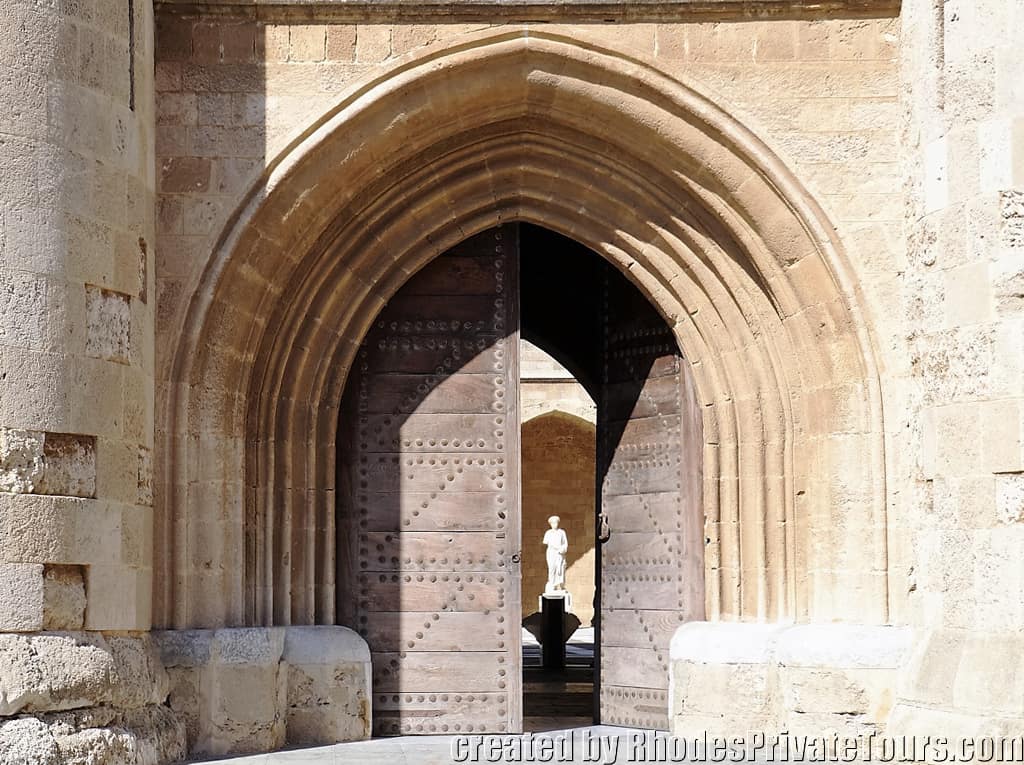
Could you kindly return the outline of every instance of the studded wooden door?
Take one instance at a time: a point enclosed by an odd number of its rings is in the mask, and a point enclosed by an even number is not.
[[[521,730],[519,591],[518,228],[510,224],[484,233],[452,249],[415,274],[386,305],[358,350],[358,361],[349,377],[341,416],[339,496],[339,608],[341,623],[353,625],[367,640],[372,653],[374,733],[380,735],[474,732],[516,732]]]
[[[664,730],[668,728],[669,643],[676,628],[684,621],[702,618],[704,598],[700,466],[702,444],[700,415],[687,362],[682,358],[671,329],[644,296],[619,273],[609,267],[605,276],[603,316],[604,366],[598,414],[598,469],[601,509],[607,519],[609,537],[600,547],[599,714],[601,723]]]

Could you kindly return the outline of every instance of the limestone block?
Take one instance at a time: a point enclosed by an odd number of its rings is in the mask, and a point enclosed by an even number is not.
[[[832,667],[783,667],[779,667],[780,700],[789,722],[810,714],[827,719],[826,729],[831,730],[843,719],[854,717],[866,723],[883,725],[892,707],[897,672],[893,669],[848,669]]]
[[[7,716],[25,712],[30,713],[73,709],[108,704],[124,709],[137,708],[148,704],[161,702],[166,695],[168,681],[149,637],[112,636],[108,639],[99,633],[72,632],[29,635],[0,634],[0,715]]]
[[[775,647],[775,657],[779,664],[787,666],[881,669],[896,669],[905,665],[910,653],[913,635],[909,629],[904,628],[868,625],[840,624],[808,624],[791,626],[780,634]]]
[[[82,435],[1,428],[0,433],[0,491],[11,493],[57,495],[85,497],[96,496],[96,476],[95,437]]]
[[[192,755],[220,755],[274,750],[288,744],[311,745],[364,739],[370,736],[370,657],[366,642],[347,627],[237,628],[156,632],[154,636],[170,678],[169,705],[185,726]]]
[[[327,27],[326,34],[326,56],[329,61],[348,62],[354,60],[356,49],[356,27],[352,25],[332,25]]]
[[[79,630],[83,628],[86,603],[84,576],[81,566],[63,565],[45,565],[43,577],[44,597],[43,628],[47,630]]]
[[[43,565],[39,564],[6,563],[0,565],[0,630],[8,632],[31,632],[43,629],[45,606]]]
[[[171,677],[169,705],[181,715],[187,731],[190,752],[195,755],[220,755],[271,751],[285,745],[287,667],[281,662],[285,636],[283,628],[236,628],[238,629],[170,631],[153,633]]]
[[[289,59],[293,61],[322,61],[325,56],[326,34],[325,28],[321,25],[292,25],[289,30]]]
[[[945,323],[947,328],[954,328],[965,325],[986,321],[991,318],[993,306],[993,294],[988,262],[982,261],[968,264],[948,270],[945,274],[945,294],[946,298]]]
[[[1014,248],[1024,246],[1024,193],[1017,191],[1005,191],[1000,194],[1001,230],[1001,241],[1003,245]]]
[[[56,741],[45,724],[40,720],[32,718],[18,718],[0,722],[0,765],[62,765],[61,753]]]
[[[91,285],[86,285],[86,304],[87,316],[86,339],[86,354],[92,357],[129,364],[131,340],[131,319],[130,296]]]
[[[347,627],[292,627],[287,629],[283,657],[287,665],[287,743],[297,745],[318,745],[366,739],[371,735],[371,715],[370,692],[372,672],[368,647],[364,640]]]
[[[733,735],[736,731],[781,728],[818,735],[825,731],[849,735],[880,730],[893,706],[893,693],[901,668],[907,663],[913,634],[906,628],[845,624],[770,625],[691,622],[680,627],[672,639],[670,695],[671,729],[677,736],[698,734],[704,725],[723,735]]]
[[[1015,472],[996,475],[996,512],[998,522],[1005,524],[1015,524],[1024,523],[1024,472]]]
[[[92,497],[96,495],[96,440],[93,436],[57,433],[45,433],[43,440],[43,452],[44,470],[43,475],[36,487],[36,493],[45,494],[84,497]]]
[[[88,597],[85,621],[86,630],[149,630],[151,623],[152,572],[150,568],[116,564],[110,565],[94,564],[87,567],[87,587]],[[117,557],[122,558],[119,544]]]
[[[356,35],[356,60],[360,62],[367,62],[371,63],[383,61],[391,55],[391,39],[392,31],[390,25],[358,25]]]
[[[153,705],[141,709],[121,712],[108,707],[100,707],[70,712],[45,714],[35,718],[21,718],[0,722],[0,765],[130,765],[163,765],[180,761],[186,755],[183,727],[168,707]]]
[[[43,434],[39,432],[1,428],[0,433],[0,491],[16,493],[31,493],[35,488],[36,482],[41,480],[43,473]]]

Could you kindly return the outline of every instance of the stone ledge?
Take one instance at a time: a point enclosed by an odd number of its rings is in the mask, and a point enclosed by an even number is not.
[[[312,19],[339,22],[425,21],[430,20],[437,22],[517,21],[634,22],[671,22],[759,17],[782,18],[838,16],[889,17],[899,15],[902,0],[547,0],[434,0],[430,3],[401,0],[156,0],[155,8],[157,15],[224,16],[257,20]]]

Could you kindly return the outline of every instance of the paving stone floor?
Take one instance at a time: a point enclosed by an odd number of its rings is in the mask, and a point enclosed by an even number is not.
[[[518,737],[523,751],[510,757],[489,758],[485,748],[474,752],[459,744],[455,736],[413,736],[377,739],[370,741],[207,761],[221,765],[455,765],[459,763],[577,763],[620,763],[637,762],[631,755],[635,750],[636,737],[643,734],[629,729],[606,726],[588,726],[567,731],[551,731]],[[541,736],[553,739],[554,752],[548,757],[536,744]],[[615,757],[597,755],[602,742],[606,748],[604,754],[610,753],[607,747],[616,746]],[[532,740],[535,757],[526,756]],[[481,738],[466,736],[469,740]]]

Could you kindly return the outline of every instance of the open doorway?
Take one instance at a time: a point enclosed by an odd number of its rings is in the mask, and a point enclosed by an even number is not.
[[[640,289],[624,274],[583,244],[538,226],[520,226],[520,309],[522,338],[547,353],[574,380],[594,404],[593,491],[576,493],[592,498],[592,538],[582,549],[592,548],[595,586],[590,633],[592,704],[588,722],[665,730],[668,725],[669,640],[683,621],[704,618],[702,484],[702,425],[691,370],[676,341],[674,331]],[[573,650],[569,651],[562,699],[542,695],[540,709],[563,709],[580,718],[578,702],[584,674],[572,668]],[[558,480],[562,496],[574,485],[572,465],[566,462]],[[530,678],[524,674],[524,705],[531,707]],[[559,678],[548,678],[547,690],[557,689]],[[557,466],[547,466],[548,473],[559,473]]]
[[[520,368],[522,505],[523,683],[524,730],[537,732],[592,724],[594,713],[594,619],[596,584],[595,478],[596,462],[596,404],[584,388],[562,364],[528,341],[520,341]],[[542,597],[547,585],[546,547],[542,542],[554,516],[568,539],[563,583],[571,606],[565,620],[564,664],[559,669],[545,668],[542,659]]]
[[[703,613],[702,523],[700,497],[700,420],[689,370],[670,328],[632,281],[591,250],[559,234],[527,224],[505,224],[465,240],[418,271],[388,300],[360,344],[339,411],[337,503],[337,614],[367,639],[373,663],[374,727],[376,735],[519,732],[524,722],[522,619],[536,608],[522,580],[537,540],[524,535],[521,459],[529,454],[521,428],[521,339],[544,351],[597,405],[593,436],[586,449],[593,458],[587,471],[593,491],[572,497],[578,557],[570,556],[570,577],[591,568],[594,585],[579,592],[575,609],[589,615],[594,634],[579,666],[587,671],[588,689],[579,689],[579,721],[662,729],[667,727],[668,646],[676,626]],[[571,502],[565,494],[547,498],[557,503]]]

